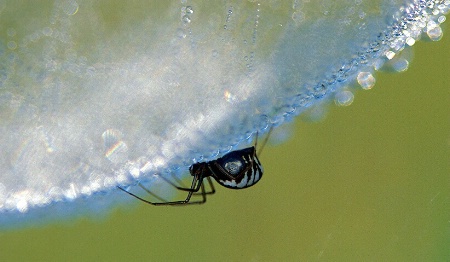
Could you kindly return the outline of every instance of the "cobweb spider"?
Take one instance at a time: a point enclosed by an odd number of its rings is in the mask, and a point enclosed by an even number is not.
[[[196,163],[190,166],[189,171],[193,178],[190,187],[184,187],[179,179],[174,176],[172,176],[176,183],[162,176],[158,176],[178,190],[187,192],[187,196],[184,200],[174,201],[167,201],[140,184],[138,184],[142,189],[155,198],[162,202],[152,202],[138,196],[119,186],[118,188],[128,194],[148,204],[157,206],[166,205],[177,205],[202,204],[206,202],[206,195],[215,193],[215,189],[211,177],[215,179],[219,184],[227,188],[234,189],[243,189],[254,185],[260,180],[263,174],[263,168],[258,158],[271,132],[270,128],[269,133],[266,137],[260,150],[257,155],[256,151],[258,136],[257,132],[254,146],[229,152],[222,157],[211,161]],[[193,195],[201,195],[201,200],[190,201]],[[204,179],[208,182],[210,189],[208,192],[205,188]]]

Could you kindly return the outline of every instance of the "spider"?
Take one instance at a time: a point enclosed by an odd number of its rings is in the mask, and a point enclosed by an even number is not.
[[[174,201],[166,201],[140,184],[138,185],[149,194],[162,202],[151,202],[134,194],[119,186],[118,188],[128,194],[148,204],[157,206],[166,205],[177,205],[202,204],[206,202],[206,195],[215,193],[215,189],[211,177],[215,179],[219,184],[227,188],[234,189],[243,189],[254,185],[260,180],[263,174],[263,168],[257,156],[256,150],[258,133],[256,135],[255,145],[250,147],[229,152],[222,157],[208,162],[199,162],[190,166],[189,171],[193,178],[190,187],[182,187],[174,183],[161,175],[161,178],[174,187],[179,190],[188,192],[187,196],[184,200]],[[191,201],[192,195],[201,195],[203,199],[196,201]],[[212,190],[206,192],[203,180],[206,179],[211,189]],[[268,138],[267,135],[259,152],[260,153]],[[179,180],[174,177],[180,185],[181,184]]]

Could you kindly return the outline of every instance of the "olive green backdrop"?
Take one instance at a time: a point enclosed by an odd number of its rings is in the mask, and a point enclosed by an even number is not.
[[[444,33],[444,38],[436,43],[419,42],[414,48],[414,58],[408,71],[396,74],[378,73],[376,85],[371,91],[357,91],[354,103],[348,107],[330,106],[328,115],[318,123],[300,120],[291,126],[295,131],[291,138],[279,146],[267,146],[261,158],[265,168],[264,177],[257,186],[243,191],[236,191],[219,188],[217,194],[209,198],[207,205],[176,208],[170,207],[154,207],[138,203],[134,208],[114,210],[110,216],[98,221],[84,220],[0,233],[0,261],[168,261],[273,261],[277,260],[298,261],[450,261],[450,37]]]

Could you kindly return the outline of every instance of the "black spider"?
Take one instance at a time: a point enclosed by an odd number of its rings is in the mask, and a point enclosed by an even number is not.
[[[216,193],[211,178],[212,177],[222,186],[233,189],[241,189],[249,187],[257,183],[261,178],[263,174],[263,168],[256,154],[257,136],[256,138],[255,145],[250,147],[229,152],[222,157],[212,161],[195,163],[189,167],[190,173],[193,177],[192,183],[190,187],[183,187],[179,186],[168,179],[161,176],[161,178],[174,187],[179,190],[188,192],[186,199],[178,201],[166,201],[140,184],[138,185],[148,193],[163,202],[151,202],[136,195],[118,186],[118,188],[130,195],[146,203],[153,205],[175,205],[202,204],[206,202],[206,195]],[[193,194],[200,194],[203,198],[198,201],[190,201]],[[203,181],[206,177],[211,190],[206,192]],[[269,137],[267,136],[263,144],[264,145]],[[201,194],[197,192],[201,189]],[[179,180],[174,177],[179,182]]]

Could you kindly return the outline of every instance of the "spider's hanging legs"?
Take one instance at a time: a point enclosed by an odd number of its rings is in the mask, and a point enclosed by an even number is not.
[[[196,204],[202,204],[206,202],[206,194],[213,194],[215,191],[214,187],[210,178],[207,176],[208,183],[211,187],[211,191],[207,192],[205,191],[205,187],[203,183],[203,176],[194,176],[191,187],[189,188],[180,187],[175,184],[171,181],[165,178],[163,178],[165,181],[174,187],[179,190],[185,191],[189,192],[185,200],[175,201],[168,201],[160,197],[149,190],[140,184],[138,185],[149,194],[162,202],[153,202],[149,201],[130,192],[119,186],[118,187],[119,189],[145,203],[157,206],[166,205],[170,205],[175,206],[179,205]],[[197,194],[202,195],[202,200],[196,201],[190,201],[193,194]],[[195,193],[200,190],[201,188],[201,193]]]

